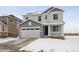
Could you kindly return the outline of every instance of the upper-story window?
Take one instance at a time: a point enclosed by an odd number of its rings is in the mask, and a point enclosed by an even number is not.
[[[41,21],[41,16],[38,16],[38,21]]]
[[[25,18],[28,19],[28,17]]]
[[[54,20],[58,20],[58,14],[53,14],[53,18]]]
[[[45,15],[45,19],[47,20],[47,15]]]

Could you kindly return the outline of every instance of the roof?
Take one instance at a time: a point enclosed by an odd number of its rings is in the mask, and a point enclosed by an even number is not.
[[[45,13],[50,10],[54,8],[55,7],[51,7],[49,8],[42,13]]]
[[[0,20],[2,22],[5,24],[8,24],[5,22]]]
[[[4,23],[4,24],[8,24],[7,23],[6,19],[9,17],[13,18],[19,22],[22,22],[22,20],[18,18],[13,15],[8,15],[6,16],[0,16],[0,21]]]
[[[0,20],[0,24],[3,24],[5,25],[8,24]]]
[[[7,15],[13,17],[18,21],[21,22],[23,21],[21,19],[16,17],[13,15]]]
[[[42,13],[47,13],[49,10],[49,12],[56,11],[64,11],[58,8],[52,7],[51,7],[49,8]]]
[[[31,15],[30,16],[38,15],[41,15],[41,13],[29,13],[31,14],[28,13],[24,15],[21,16]]]
[[[0,16],[0,18],[10,17],[14,17],[17,21],[22,22],[22,20],[21,19],[16,17],[13,15],[8,15],[6,16]],[[6,23],[6,22],[5,21],[5,23]]]
[[[38,12],[34,13],[29,13],[25,15],[42,15],[40,14],[45,13],[55,11],[62,11],[63,13],[63,10],[62,9],[51,6],[52,7],[50,7],[46,10],[41,13],[36,13]],[[23,16],[25,16],[24,14]]]
[[[19,26],[30,20],[31,21],[35,22],[39,24],[41,24],[41,23],[34,21],[29,19],[29,20],[24,21],[19,24],[18,26]]]
[[[7,24],[7,21],[6,20],[8,16],[0,16],[0,21],[4,23],[5,24]]]
[[[49,12],[56,11],[63,11],[63,10],[56,8],[55,8]]]

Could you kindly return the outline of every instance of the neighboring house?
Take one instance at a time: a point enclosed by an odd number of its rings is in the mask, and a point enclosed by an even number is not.
[[[40,14],[35,13],[37,14],[33,13],[28,13],[27,15],[23,15],[23,19],[27,21],[22,22],[19,26],[19,37],[22,38],[34,38],[47,37],[55,37],[64,38],[64,27],[63,14],[63,10],[62,10],[58,8],[52,7],[49,8]]]
[[[8,32],[7,28],[7,24],[3,22],[0,20],[0,37],[3,37],[8,36],[8,35],[7,30]]]
[[[13,15],[10,15],[6,16],[0,16],[0,37],[17,37],[18,35],[18,27],[17,26],[22,20],[18,18]]]

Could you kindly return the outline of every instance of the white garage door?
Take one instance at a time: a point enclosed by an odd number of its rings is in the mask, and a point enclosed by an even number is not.
[[[38,27],[25,27],[21,28],[21,37],[26,38],[39,38],[40,36],[40,28]]]

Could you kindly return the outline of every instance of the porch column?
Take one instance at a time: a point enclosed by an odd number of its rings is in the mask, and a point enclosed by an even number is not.
[[[59,26],[61,27],[61,36],[64,36],[64,30],[63,25]]]
[[[50,36],[50,24],[48,27],[48,36]]]

